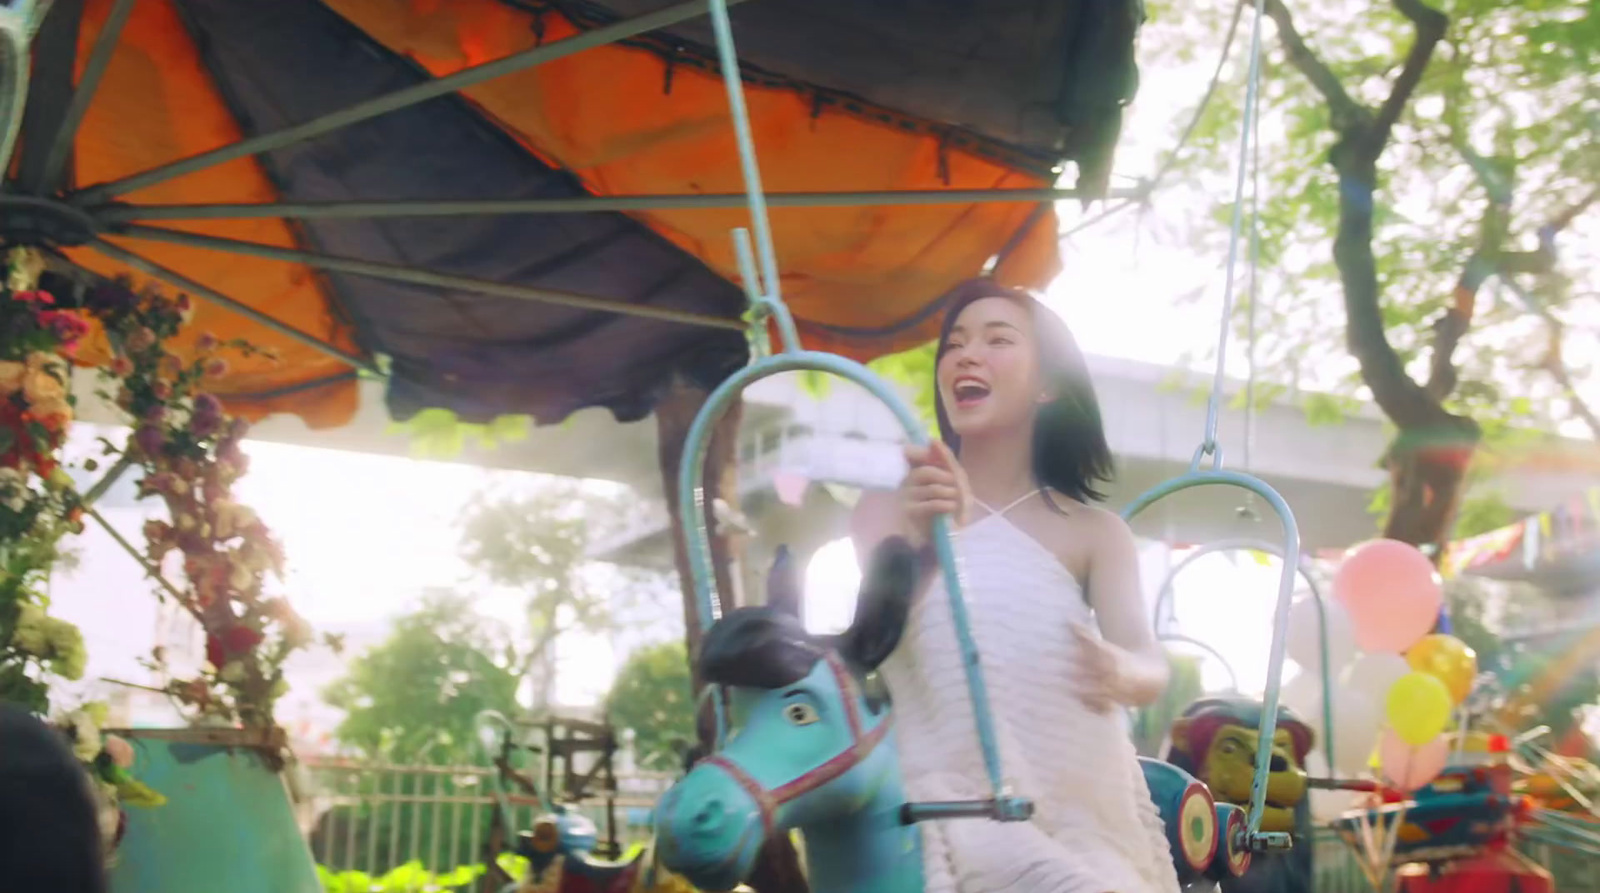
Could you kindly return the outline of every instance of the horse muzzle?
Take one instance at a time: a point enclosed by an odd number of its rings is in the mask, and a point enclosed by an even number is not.
[[[656,846],[662,866],[683,877],[697,888],[712,892],[733,890],[749,875],[765,837],[764,816],[759,803],[739,782],[714,764],[702,764],[684,777],[665,794],[656,808]]]

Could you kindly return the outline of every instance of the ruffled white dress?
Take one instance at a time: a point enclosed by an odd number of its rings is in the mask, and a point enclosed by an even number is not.
[[[1075,642],[1069,625],[1093,622],[1081,586],[1054,554],[1004,516],[1008,508],[991,512],[957,534],[964,590],[987,687],[1006,778],[1016,793],[1030,797],[1037,807],[1031,822],[1003,824],[977,818],[922,823],[927,893],[1172,893],[1179,889],[1168,843],[1119,713],[1096,714],[1072,693]],[[880,670],[893,695],[900,761],[912,801],[980,799],[990,796],[945,587],[938,581],[914,605],[902,643]]]

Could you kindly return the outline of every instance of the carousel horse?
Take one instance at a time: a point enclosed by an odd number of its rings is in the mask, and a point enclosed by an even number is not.
[[[1289,709],[1280,706],[1271,751],[1270,774],[1260,830],[1287,832],[1294,836],[1295,846],[1290,851],[1258,855],[1243,876],[1221,880],[1223,893],[1310,893],[1313,877],[1312,826],[1305,761],[1315,741],[1312,729]],[[1205,698],[1192,703],[1172,726],[1167,762],[1197,777],[1219,801],[1246,809],[1249,803],[1255,762],[1260,744],[1258,727],[1263,705],[1258,701],[1241,698]]]
[[[919,893],[924,887],[921,840],[897,760],[890,694],[873,672],[900,642],[918,577],[917,554],[903,539],[888,539],[874,551],[863,580],[852,625],[839,636],[812,636],[796,614],[798,585],[777,565],[769,582],[769,605],[732,610],[710,629],[701,645],[700,668],[703,678],[729,692],[737,727],[722,746],[700,762],[662,797],[655,814],[661,864],[705,890],[728,890],[747,878],[764,842],[798,827],[802,834],[811,889],[833,893]],[[1218,815],[1202,785],[1176,767],[1157,764],[1145,770],[1165,783],[1154,797],[1172,834],[1183,875],[1227,868],[1243,841],[1219,847]],[[1222,820],[1238,830],[1243,825],[1224,810]]]

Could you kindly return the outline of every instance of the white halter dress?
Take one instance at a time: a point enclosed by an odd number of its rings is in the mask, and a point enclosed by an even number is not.
[[[967,603],[989,697],[1006,780],[1015,792],[1033,799],[1037,810],[1031,822],[1003,824],[979,818],[922,823],[926,893],[1174,893],[1179,887],[1163,828],[1119,713],[1092,712],[1072,692],[1075,641],[1069,627],[1074,623],[1094,624],[1081,586],[1054,554],[1004,516],[1032,495],[987,515],[958,533],[957,547]],[[913,607],[902,643],[880,670],[893,695],[899,755],[911,801],[982,799],[991,795],[978,744],[965,675],[942,580],[929,588]]]

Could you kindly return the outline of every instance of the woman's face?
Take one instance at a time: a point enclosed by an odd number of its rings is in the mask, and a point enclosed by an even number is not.
[[[1000,297],[979,298],[961,311],[943,346],[936,373],[939,394],[952,429],[959,437],[970,438],[1031,427],[1038,406],[1045,398],[1039,371],[1036,341],[1030,312],[1016,300]]]

